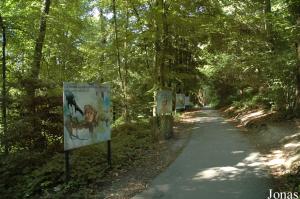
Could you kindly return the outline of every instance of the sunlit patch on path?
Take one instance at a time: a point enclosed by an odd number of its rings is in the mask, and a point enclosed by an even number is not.
[[[266,198],[269,189],[272,188],[270,178],[268,174],[268,164],[271,164],[266,156],[257,151],[248,139],[244,136],[234,127],[226,122],[216,111],[210,110],[205,110],[185,118],[194,124],[194,127],[189,129],[193,133],[187,146],[175,161],[174,163],[169,166],[167,170],[154,179],[148,190],[134,197],[135,198],[173,198],[171,199],[182,198],[189,199],[189,198],[240,199]]]

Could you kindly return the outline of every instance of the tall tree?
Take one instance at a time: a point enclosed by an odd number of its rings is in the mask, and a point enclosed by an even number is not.
[[[125,120],[125,121],[129,121],[128,114],[127,96],[126,93],[127,88],[126,87],[127,79],[126,74],[127,76],[127,60],[125,60],[125,77],[123,76],[121,62],[120,45],[119,36],[118,23],[117,19],[116,0],[112,0],[113,16],[114,29],[115,41],[116,54],[118,71],[119,77],[121,84],[121,88],[123,99],[123,104],[122,102],[123,109],[123,113]]]
[[[44,4],[43,9],[41,15],[40,21],[39,30],[38,36],[35,42],[34,56],[32,65],[31,76],[34,79],[38,79],[40,72],[42,57],[42,53],[44,42],[45,37],[46,33],[47,22],[47,18],[49,14],[51,0],[44,0]]]
[[[296,52],[296,69],[294,75],[295,73],[296,80],[295,107],[294,109],[295,115],[300,116],[300,33],[299,35],[300,29],[300,0],[288,0],[286,1],[289,9],[289,13],[292,17],[293,24],[295,28],[295,35],[294,33],[295,38],[294,43],[295,41],[295,47],[296,47],[294,52]]]
[[[47,18],[49,14],[51,0],[44,0],[43,8],[42,8],[38,35],[35,41],[34,55],[33,58],[30,76],[30,80],[28,81],[32,82],[32,85],[25,85],[29,101],[28,108],[29,106],[28,113],[28,118],[33,122],[31,122],[33,126],[33,133],[37,135],[35,140],[34,142],[36,146],[41,146],[37,148],[42,148],[46,141],[45,140],[44,136],[42,136],[41,128],[41,124],[39,116],[37,115],[36,102],[36,97],[35,92],[38,87],[39,89],[39,78],[41,67],[42,58],[42,54],[44,43],[46,32],[47,22]],[[41,141],[44,140],[43,142]]]
[[[128,0],[126,0],[125,3],[125,13],[126,17],[125,28],[124,48],[124,111],[125,121],[129,122],[130,121],[129,117],[128,96],[128,62],[129,56],[128,57],[129,52],[128,43],[129,30],[128,32],[129,24],[129,9]]]
[[[6,30],[3,18],[0,13],[0,28],[2,31],[2,115],[3,131],[3,135],[4,139],[1,140],[6,140],[7,138],[7,102],[6,104],[7,99],[6,76]],[[8,154],[9,150],[7,141],[4,142],[5,149],[5,153]]]
[[[297,84],[296,101],[296,109],[295,107],[296,115],[300,116],[300,36],[298,31],[298,35],[296,37],[296,43],[297,61],[297,72],[296,76]],[[300,10],[298,10],[298,12],[294,14],[296,14],[296,28],[299,32],[300,28]],[[300,8],[300,6],[297,7]]]
[[[271,26],[270,28],[271,24],[270,17],[272,5],[271,4],[271,0],[264,0],[264,6],[265,22],[265,28],[269,34],[270,30],[271,32]]]

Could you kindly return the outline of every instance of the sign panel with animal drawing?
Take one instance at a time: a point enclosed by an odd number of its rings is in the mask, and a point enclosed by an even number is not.
[[[157,115],[166,114],[172,113],[172,91],[166,90],[160,90],[162,91],[158,91],[157,96]]]
[[[83,83],[64,83],[63,103],[64,119],[64,150],[68,150],[88,145],[97,143],[102,141],[106,141],[111,139],[111,135],[110,122],[111,118],[110,113],[110,87],[107,85],[102,85]]]
[[[189,96],[185,96],[185,106],[186,108],[191,105],[190,101],[190,97]]]
[[[183,94],[176,94],[176,110],[181,109],[185,109],[185,95]]]

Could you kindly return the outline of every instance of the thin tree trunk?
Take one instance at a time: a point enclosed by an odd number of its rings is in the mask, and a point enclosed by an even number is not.
[[[300,114],[300,38],[298,38],[298,40],[296,42],[297,61],[297,66],[296,83],[297,84],[296,86],[297,90],[296,88],[296,101],[295,112],[298,117]],[[300,28],[300,16],[298,16],[297,21],[297,27]]]
[[[159,73],[160,73],[161,57],[161,34],[160,21],[161,21],[158,14],[156,12],[155,14],[153,23],[153,27],[155,32],[154,52],[153,63],[154,63],[153,68],[153,86],[156,90],[160,88],[161,88],[161,84]],[[162,134],[160,130],[160,119],[159,114],[158,116],[156,112],[157,100],[157,92],[154,92],[153,98],[155,106],[153,106],[153,130],[155,139],[158,141],[162,140]],[[160,2],[160,0],[156,0],[155,2],[155,6],[153,7],[159,8]]]
[[[127,42],[128,38],[128,34],[129,18],[128,1],[129,0],[126,0],[126,18],[125,33],[124,50],[125,48],[124,59],[124,68],[125,72],[124,77],[124,92],[125,102],[124,100],[125,105],[124,109],[125,113],[124,112],[126,122],[130,122],[129,116],[128,103],[128,44]]]
[[[265,23],[265,27],[268,43],[269,41],[270,46],[270,50],[274,51],[274,44],[273,31],[271,18],[272,10],[271,12],[272,8],[271,0],[264,0],[264,7]]]
[[[160,22],[159,18],[155,18],[154,22],[155,34],[155,40],[154,47],[155,51],[154,58],[154,68],[153,75],[155,87],[161,87],[160,82],[161,82],[160,79],[159,71],[161,63],[161,35]],[[156,3],[156,7],[159,7],[159,1],[161,0],[157,0]],[[158,17],[157,15],[156,17]]]
[[[167,80],[166,79],[166,69],[165,62],[166,54],[168,46],[168,30],[167,17],[167,13],[165,5],[165,0],[161,0],[161,6],[163,11],[162,14],[162,32],[163,30],[162,39],[162,44],[163,42],[162,51],[162,56],[161,60],[160,69],[161,83],[162,87],[165,87],[166,85]]]
[[[44,0],[44,4],[42,9],[39,28],[39,32],[37,37],[35,43],[34,55],[32,65],[30,77],[31,77],[31,81],[33,81],[33,85],[27,85],[26,89],[27,95],[31,101],[28,105],[29,109],[28,110],[28,116],[32,121],[34,137],[33,138],[33,147],[37,148],[42,149],[46,146],[46,139],[42,134],[41,124],[39,121],[39,117],[37,114],[35,99],[35,91],[38,87],[36,83],[35,83],[39,78],[42,58],[42,54],[46,32],[47,22],[47,18],[49,14],[51,0]]]
[[[125,116],[125,121],[128,120],[126,111],[127,111],[125,88],[124,78],[122,74],[121,63],[120,49],[119,44],[118,27],[117,21],[116,4],[116,0],[112,0],[113,12],[114,31],[115,33],[116,51],[117,55],[117,63],[119,76],[121,83],[122,96],[124,100],[123,103],[123,113]]]
[[[104,22],[105,18],[104,20],[103,9],[99,7],[98,6],[100,18],[100,32],[103,33],[105,32],[105,26]]]
[[[270,18],[269,14],[270,16],[271,10],[271,1],[269,0],[264,0],[264,7],[265,23],[265,31],[266,29],[267,33],[270,33],[271,27]]]
[[[144,44],[144,49],[146,56],[146,57],[145,61],[147,68],[151,68],[148,58],[149,54],[148,53],[147,44],[146,46],[146,42],[144,39],[145,46]]]
[[[163,12],[158,14],[156,19],[154,23],[155,31],[155,42],[154,75],[154,81],[157,86],[155,87],[160,90],[166,87],[167,80],[165,60],[166,60],[166,53],[168,49],[168,34],[167,13],[165,0],[156,0],[156,7]],[[173,119],[172,115],[163,115],[157,116],[159,115],[154,114],[155,118],[154,128],[156,136],[157,136],[158,140],[167,139],[172,137]],[[155,91],[154,98],[155,104],[157,107],[156,95]],[[156,110],[153,111],[156,113]]]
[[[124,83],[121,69],[121,65],[120,50],[119,46],[118,29],[117,21],[116,10],[116,4],[115,0],[112,0],[113,12],[114,29],[115,33],[115,38],[117,54],[117,62],[119,77],[120,78],[122,91],[124,91]]]
[[[39,32],[38,36],[35,42],[35,44],[34,57],[32,67],[32,72],[31,74],[33,79],[38,79],[40,72],[42,55],[42,51],[44,43],[44,41],[46,33],[47,18],[49,14],[51,0],[44,0],[44,5],[40,21]]]
[[[162,10],[162,11],[161,15],[158,14],[156,19],[155,20],[154,24],[155,30],[155,47],[154,68],[154,78],[158,88],[162,89],[165,85],[165,74],[164,68],[166,45],[166,39],[167,41],[166,34],[166,30],[167,26],[166,19],[166,13],[164,5],[164,0],[156,0],[156,6],[158,10]]]
[[[6,82],[6,31],[4,21],[0,13],[0,28],[2,31],[2,116],[3,130],[4,144],[5,150],[5,154],[7,154],[9,153],[9,149],[7,141],[7,102],[6,104],[7,99]]]
[[[100,21],[100,32],[99,30],[100,34],[99,39],[101,43],[101,47],[104,47],[106,45],[107,41],[107,39],[105,33],[106,24],[105,23],[105,17],[103,13],[103,9],[100,7],[98,7],[100,13],[99,17],[100,15],[99,23]],[[101,53],[100,55],[99,53],[99,58],[101,62],[105,61],[105,53]],[[102,75],[103,77],[103,74]]]

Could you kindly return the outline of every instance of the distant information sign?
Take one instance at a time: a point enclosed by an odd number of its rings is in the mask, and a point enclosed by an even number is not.
[[[185,107],[185,95],[183,94],[176,94],[176,107],[177,111],[179,109],[184,109]]]
[[[64,89],[63,96],[64,125],[64,150],[68,150],[88,145],[97,143],[102,141],[106,141],[111,139],[110,119],[110,106],[111,102],[110,97],[110,87],[107,85],[102,85],[83,83],[64,83],[63,88]]]
[[[185,107],[187,107],[191,105],[190,101],[190,97],[189,96],[185,96]]]
[[[172,113],[172,91],[166,90],[160,90],[162,91],[158,91],[157,96],[157,115],[168,114],[168,113]]]

